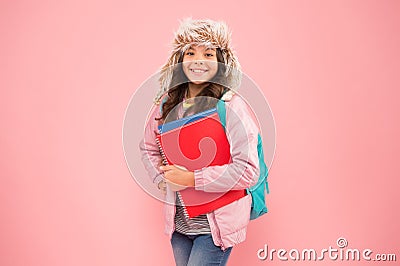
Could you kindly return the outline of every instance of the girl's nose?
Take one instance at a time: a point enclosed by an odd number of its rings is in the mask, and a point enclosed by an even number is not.
[[[197,61],[204,61],[205,59],[205,58],[201,53],[197,53],[195,56],[194,60]]]

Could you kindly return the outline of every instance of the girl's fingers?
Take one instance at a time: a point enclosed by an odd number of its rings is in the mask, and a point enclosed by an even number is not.
[[[169,187],[172,191],[179,191],[184,189],[188,187],[172,182],[168,180],[166,180]]]
[[[164,165],[162,166],[160,166],[160,170],[165,171],[171,170],[172,169],[171,165],[165,165],[167,166]]]
[[[188,169],[186,167],[178,165],[174,165],[175,167],[181,170],[188,171]]]
[[[160,170],[164,171],[168,171],[173,169],[177,169],[187,171],[187,168],[184,167],[179,165],[162,165],[164,166],[160,166]]]

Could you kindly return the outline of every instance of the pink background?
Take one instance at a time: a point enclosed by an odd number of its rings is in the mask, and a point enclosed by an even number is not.
[[[336,247],[336,239],[341,236],[347,239],[350,248],[370,248],[376,253],[395,253],[400,261],[400,229],[398,160],[400,156],[399,96],[400,82],[400,2],[396,1],[248,1],[241,7],[231,1],[161,2],[144,1],[138,4],[133,1],[0,1],[0,113],[2,128],[0,135],[1,154],[0,167],[0,265],[173,265],[172,253],[168,240],[163,234],[161,204],[141,190],[129,174],[124,158],[121,136],[125,109],[133,92],[166,61],[173,32],[183,17],[222,19],[233,29],[233,42],[244,72],[254,79],[266,95],[275,117],[277,132],[276,154],[270,173],[269,214],[251,223],[246,241],[233,250],[229,265],[315,265],[315,262],[259,261],[255,252],[266,244],[275,249]],[[397,263],[336,262],[325,259],[319,265],[393,265]]]

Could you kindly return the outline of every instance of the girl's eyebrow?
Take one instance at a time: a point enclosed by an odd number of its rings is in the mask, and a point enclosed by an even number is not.
[[[216,51],[216,49],[214,48],[210,47],[205,50],[205,51],[212,50],[212,51]],[[186,50],[196,50],[192,47],[190,47]]]

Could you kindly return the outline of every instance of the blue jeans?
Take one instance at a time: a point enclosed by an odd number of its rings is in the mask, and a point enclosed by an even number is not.
[[[175,261],[177,266],[185,266],[218,265],[226,265],[228,259],[232,249],[232,246],[222,251],[220,247],[215,245],[212,238],[211,234],[187,235],[182,234],[174,231],[171,239],[171,243],[174,255]]]

